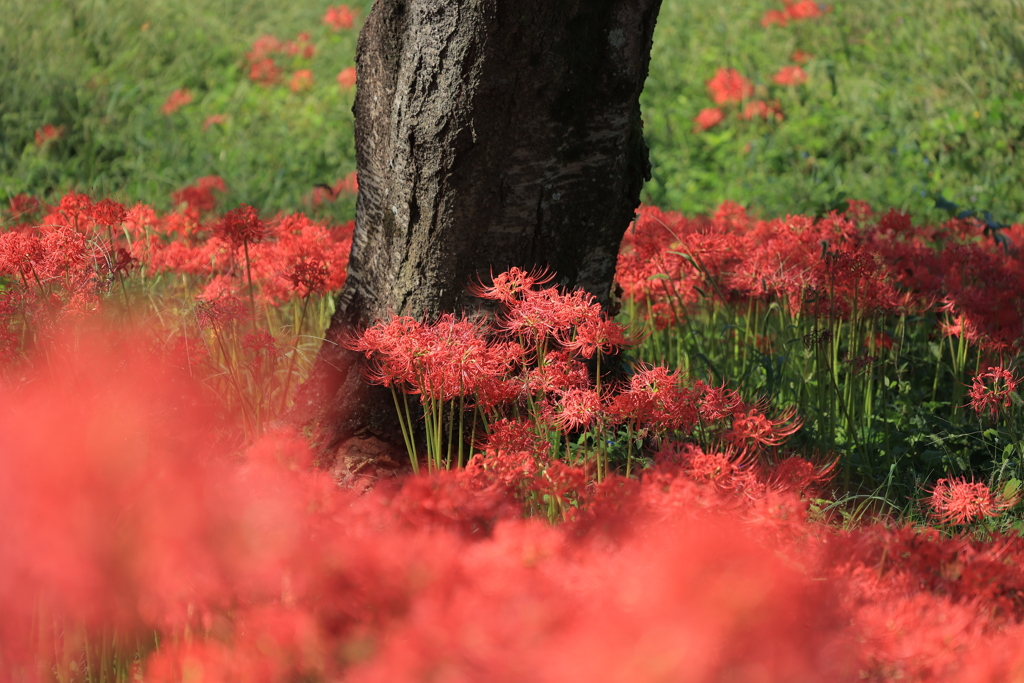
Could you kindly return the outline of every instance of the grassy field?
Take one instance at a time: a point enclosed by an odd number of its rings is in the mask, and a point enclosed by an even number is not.
[[[851,198],[910,211],[920,220],[928,220],[937,194],[1011,224],[1024,214],[1023,163],[1016,154],[1024,124],[1024,80],[1018,0],[890,2],[867,0],[828,7],[820,16],[762,27],[762,17],[782,3],[665,0],[657,26],[650,75],[642,100],[654,170],[643,197],[650,203],[687,213],[710,212],[726,199],[742,203],[759,215],[822,214]],[[61,2],[1,1],[0,12],[0,199],[24,192],[54,198],[69,189],[169,207],[171,193],[202,176],[219,175],[228,183],[224,206],[246,201],[267,211],[309,209],[308,195],[316,183],[331,184],[354,168],[351,107],[353,89],[338,86],[337,74],[353,63],[356,32],[369,3],[355,2],[355,28],[335,30],[321,22],[326,5],[251,1],[175,2],[122,0]],[[726,107],[724,121],[708,131],[695,132],[694,117],[712,103],[706,84],[721,67],[734,68],[754,85],[749,100],[763,100],[781,113],[782,120],[743,119],[741,105]],[[283,53],[271,55],[281,72],[277,85],[261,85],[250,79],[252,44],[262,35],[293,42],[305,31],[316,50],[311,58]],[[781,87],[771,77],[801,51],[806,83]],[[192,101],[171,114],[161,113],[168,96],[187,88]],[[39,147],[35,133],[48,123],[61,131],[60,137]],[[309,69],[312,82],[294,92],[288,87],[296,70]],[[339,219],[352,216],[351,200],[321,210]],[[223,117],[223,123],[206,124],[211,116]]]

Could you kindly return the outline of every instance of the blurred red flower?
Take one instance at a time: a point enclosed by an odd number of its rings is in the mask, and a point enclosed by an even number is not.
[[[723,112],[717,107],[703,108],[700,113],[694,118],[694,127],[697,132],[707,130],[717,125],[723,120],[724,116]]]
[[[59,139],[63,134],[64,129],[63,126],[55,126],[51,124],[46,124],[35,131],[35,142],[37,147],[41,147],[49,141]]]
[[[777,24],[780,26],[786,26],[788,22],[788,19],[785,12],[773,9],[765,12],[761,20],[762,27],[767,28],[773,24]]]
[[[814,18],[822,14],[822,6],[812,0],[800,0],[786,7],[785,13],[788,18],[795,20]]]
[[[182,107],[192,102],[192,95],[188,89],[179,89],[172,92],[168,97],[161,110],[164,115],[170,115]]]
[[[348,67],[339,72],[337,77],[337,81],[341,89],[345,90],[353,87],[356,83],[356,71],[355,67]]]
[[[328,8],[323,18],[323,23],[336,31],[353,28],[355,15],[347,5],[340,5]]]
[[[718,69],[714,77],[707,82],[707,86],[714,102],[718,104],[738,103],[753,95],[753,85],[734,69],[722,67]]]
[[[293,73],[289,86],[290,90],[296,93],[310,89],[313,85],[313,74],[311,70],[307,69],[300,69]]]
[[[204,131],[208,130],[211,126],[216,125],[222,125],[227,122],[227,117],[222,114],[215,114],[206,118],[204,122],[203,127]]]
[[[799,66],[788,65],[782,67],[772,78],[775,83],[784,86],[794,86],[804,84],[807,80],[807,73]]]

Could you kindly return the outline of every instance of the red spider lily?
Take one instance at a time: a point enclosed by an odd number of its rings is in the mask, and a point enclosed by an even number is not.
[[[256,60],[251,62],[248,76],[250,80],[261,85],[268,86],[272,85],[278,82],[281,76],[282,72],[271,57]]]
[[[989,367],[987,371],[974,377],[969,391],[970,407],[980,416],[987,412],[993,420],[997,418],[1002,410],[1012,406],[1020,379],[1011,371],[1001,366]]]
[[[738,449],[763,446],[778,446],[802,427],[802,421],[796,414],[796,408],[790,408],[774,419],[768,418],[758,406],[742,406],[733,414],[731,428],[723,434],[726,441]]]
[[[191,92],[187,89],[179,89],[174,91],[170,94],[161,108],[163,115],[170,115],[182,107],[191,103],[193,98]]]
[[[491,425],[489,434],[486,441],[486,449],[487,453],[516,452],[536,453],[540,457],[545,457],[550,447],[550,443],[538,436],[535,427],[532,422],[520,420],[511,420],[502,418]]]
[[[590,426],[597,420],[601,412],[602,404],[600,396],[592,389],[588,388],[570,388],[562,391],[556,403],[545,412],[545,417],[551,421],[558,429],[564,432],[576,431]]]
[[[813,59],[813,55],[803,51],[799,50],[795,50],[791,56],[791,60],[799,64],[805,64]]]
[[[290,41],[284,45],[284,52],[293,57],[301,55],[303,59],[308,60],[312,59],[315,55],[316,50],[315,46],[311,41],[311,35],[307,32],[302,32],[297,37],[295,41]],[[310,79],[312,77],[310,72]]]
[[[9,214],[12,221],[18,222],[23,218],[30,218],[41,209],[40,201],[34,197],[26,194],[17,194],[9,198]]]
[[[783,67],[772,76],[772,80],[777,84],[787,87],[801,85],[807,81],[807,75],[802,68],[798,66],[789,65]]]
[[[786,26],[789,19],[785,12],[775,9],[770,9],[763,14],[760,22],[763,28],[767,28],[773,25]]]
[[[233,294],[224,294],[219,296],[201,296],[196,303],[195,313],[198,324],[202,328],[212,328],[216,329],[224,327],[232,322],[245,319],[247,315],[247,310],[243,301]]]
[[[322,20],[324,24],[336,31],[353,28],[355,16],[351,8],[346,5],[329,6]]]
[[[37,147],[42,147],[48,142],[59,139],[63,134],[64,130],[64,126],[55,126],[51,124],[46,124],[35,131],[35,142]]]
[[[277,344],[277,340],[266,331],[261,329],[254,332],[247,333],[242,341],[242,347],[249,356],[249,361],[255,373],[259,373],[265,361],[273,362],[283,354]]]
[[[695,389],[683,385],[683,377],[677,372],[671,372],[663,367],[642,367],[630,377],[627,387],[615,396],[608,408],[609,415],[614,420],[621,422],[631,421],[638,426],[644,426],[657,431],[690,431],[697,420],[698,415]]]
[[[508,310],[501,320],[501,327],[509,333],[539,345],[549,338],[565,338],[575,326],[584,324],[601,317],[601,308],[589,293],[579,290],[563,294],[553,287],[540,290],[524,289],[522,298],[508,303]]]
[[[339,72],[336,78],[338,84],[341,90],[348,90],[355,86],[357,81],[357,75],[356,68],[351,66],[343,69]]]
[[[761,118],[767,120],[772,118],[778,121],[784,120],[783,114],[779,109],[777,103],[769,104],[760,100],[755,100],[747,103],[740,117],[749,121],[755,118]]]
[[[216,206],[216,199],[213,194],[214,191],[224,192],[227,188],[223,179],[215,175],[198,178],[194,184],[187,186],[172,194],[172,199],[175,204],[185,204],[198,213],[212,211]]]
[[[820,465],[800,457],[792,456],[783,459],[773,466],[768,476],[768,485],[780,487],[785,490],[795,491],[805,495],[817,495],[823,485],[830,481],[840,460],[835,458]]]
[[[707,82],[707,87],[715,103],[720,105],[740,102],[754,94],[753,85],[734,69],[722,67],[718,69],[714,77]]]
[[[473,295],[480,298],[495,300],[505,304],[511,305],[525,297],[527,292],[536,286],[545,284],[555,277],[545,269],[525,271],[517,267],[513,267],[497,276],[491,275],[492,282],[491,286],[484,286],[482,282],[472,283],[466,288]]]
[[[289,276],[291,282],[301,297],[307,297],[314,293],[319,294],[325,293],[330,271],[328,267],[315,258],[308,261],[301,261],[295,264]]]
[[[548,353],[545,358],[545,363],[530,370],[526,380],[526,386],[529,392],[535,395],[549,395],[573,389],[581,389],[590,386],[591,382],[589,371],[584,363],[574,358],[564,351],[555,350]]]
[[[694,119],[694,128],[695,132],[699,132],[707,130],[717,125],[723,121],[724,117],[722,110],[716,107],[702,109]]]
[[[621,349],[636,343],[627,336],[625,327],[601,314],[599,315],[590,315],[577,323],[570,334],[565,327],[556,331],[555,338],[564,349],[577,353],[585,358],[591,358],[598,352],[604,355],[608,355],[616,353]]]
[[[293,73],[292,77],[289,84],[289,89],[296,93],[308,90],[313,87],[313,74],[311,70],[307,69],[300,69]]]
[[[105,199],[92,205],[91,210],[91,217],[95,224],[101,226],[118,226],[125,220],[127,213],[126,208],[121,204],[109,199]]]
[[[964,525],[987,518],[999,516],[1018,502],[1016,498],[1008,499],[1002,498],[997,500],[987,485],[982,482],[969,481],[963,478],[955,479],[942,478],[935,485],[928,500],[933,515],[942,522]]]
[[[253,43],[250,51],[246,54],[246,58],[251,64],[267,58],[282,50],[282,45],[279,39],[272,35],[268,34],[264,34],[256,39]]]
[[[720,386],[714,386],[706,384],[699,380],[695,384],[695,388],[699,393],[699,413],[702,420],[712,423],[720,421],[734,414],[737,408],[742,404],[742,400],[738,392],[726,389],[724,384]]]
[[[327,226],[314,222],[304,215],[279,216],[267,227],[277,238],[256,246],[251,255],[253,259],[253,276],[260,281],[260,298],[268,304],[277,305],[296,297],[302,298],[314,293],[322,294],[340,289],[345,280],[354,222],[339,226]],[[297,269],[305,269],[297,285],[293,277]],[[318,267],[299,265],[318,263]]]
[[[540,487],[540,493],[551,495],[557,498],[563,498],[572,493],[581,491],[585,488],[587,481],[587,473],[583,468],[570,466],[560,461],[556,460],[548,463],[544,469],[543,476],[544,483]]]
[[[237,208],[226,213],[221,220],[215,227],[215,234],[228,242],[234,247],[261,242],[267,234],[267,229],[265,225],[260,219],[256,209],[247,205],[242,205]]]
[[[815,18],[822,15],[823,11],[821,5],[813,0],[797,0],[786,8],[785,13],[788,18],[794,20],[801,20]]]
[[[205,132],[215,125],[221,125],[221,126],[227,122],[227,116],[222,114],[215,114],[209,116],[204,120],[203,129]]]
[[[388,386],[399,384],[406,385],[405,390],[419,394],[425,399],[448,401],[459,396],[468,396],[475,393],[482,383],[502,378],[507,370],[508,357],[502,351],[488,345],[482,336],[482,330],[478,324],[467,320],[457,320],[452,314],[444,314],[433,324],[420,323],[410,318],[395,317],[391,321],[372,326],[346,345],[350,348],[362,352],[377,362],[376,369],[370,372],[370,381]]]

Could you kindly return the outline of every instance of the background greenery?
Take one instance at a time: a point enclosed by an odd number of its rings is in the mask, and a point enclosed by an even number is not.
[[[1024,218],[1023,163],[1018,154],[1024,129],[1024,11],[1021,0],[861,0],[837,3],[818,18],[763,29],[760,16],[784,5],[768,0],[665,0],[656,32],[650,76],[642,100],[654,170],[644,200],[688,213],[710,211],[726,198],[743,203],[762,216],[824,212],[851,197],[912,211],[917,221],[942,220],[928,195],[941,193],[958,204],[992,211],[997,221],[1010,222]],[[0,201],[23,191],[51,198],[70,189],[168,208],[170,193],[204,175],[222,175],[231,191],[223,203],[249,202],[266,210],[308,210],[308,194],[315,183],[330,183],[354,169],[350,91],[337,87],[336,74],[353,63],[357,29],[335,32],[320,21],[330,2],[283,3],[261,0],[0,0]],[[245,56],[255,38],[268,33],[289,41],[306,30],[318,48],[314,59],[283,64],[285,70],[310,68],[316,85],[302,94],[250,82]],[[694,131],[693,117],[712,103],[704,83],[722,66],[734,67],[757,85],[756,97],[779,101],[783,122],[743,121],[731,110],[722,124],[701,134]],[[798,49],[811,54],[808,84],[790,89],[775,85],[770,78]],[[193,102],[167,117],[160,109],[169,94],[177,88],[191,89]],[[37,148],[34,132],[46,123],[64,127],[62,138]],[[350,218],[355,205],[349,197],[327,211]],[[217,113],[228,121],[204,130],[204,120]],[[364,17],[371,2],[349,2]]]

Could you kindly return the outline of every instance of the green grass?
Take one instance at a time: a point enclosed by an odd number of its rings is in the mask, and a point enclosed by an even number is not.
[[[764,216],[824,212],[851,197],[866,200],[877,208],[899,206],[925,221],[932,206],[930,195],[941,193],[958,204],[992,211],[998,221],[1022,220],[1024,191],[1018,181],[1024,171],[1016,153],[1024,130],[1024,37],[1021,0],[926,0],[896,3],[877,0],[838,3],[820,18],[764,29],[759,23],[764,10],[783,7],[771,1],[665,0],[656,30],[650,75],[642,100],[655,175],[643,194],[646,201],[688,213],[707,212],[727,198],[744,204]],[[203,175],[224,176],[231,191],[223,203],[248,202],[269,211],[309,209],[303,200],[315,183],[329,183],[355,168],[350,92],[341,92],[333,78],[353,62],[356,30],[334,32],[320,22],[329,2],[294,4],[255,0],[167,0],[0,1],[0,200],[22,191],[53,198],[69,188],[168,208],[170,193]],[[712,131],[694,133],[693,116],[712,103],[704,85],[719,66],[733,66],[758,85],[755,96],[778,101],[786,118],[781,123],[745,122],[732,115]],[[314,59],[281,64],[287,69],[311,68],[316,80],[313,90],[297,95],[284,86],[266,88],[248,81],[245,55],[254,39],[268,32],[286,41],[307,30],[318,48]],[[797,48],[812,54],[807,85],[792,89],[773,85],[771,76]],[[159,110],[169,94],[180,87],[192,90],[194,102],[168,117]],[[34,131],[48,122],[65,128],[64,137],[39,150],[34,143]],[[227,115],[229,123],[204,131],[203,122],[213,114]],[[339,218],[353,215],[351,198],[332,208]],[[350,2],[364,17],[370,2]]]
[[[900,207],[923,219],[933,203],[925,194],[942,193],[959,204],[991,210],[1002,221],[1021,220],[1024,197],[1018,182],[1022,164],[1015,154],[1024,126],[1024,74],[1008,43],[992,29],[1004,24],[1011,7],[998,1],[981,5],[992,10],[984,17],[969,2],[862,0],[838,3],[823,17],[765,29],[760,26],[761,13],[782,3],[665,2],[655,42],[650,77],[642,99],[655,170],[647,189],[648,201],[688,213],[707,212],[726,199],[742,202],[768,216],[824,212],[848,198],[864,199],[877,208]],[[733,66],[758,86],[756,97],[778,100],[786,118],[782,123],[732,122],[702,134],[693,133],[692,118],[704,107],[713,106],[704,84],[719,66]],[[796,49],[815,56],[805,68],[810,79],[806,85],[791,90],[772,84],[771,77]]]
[[[258,1],[173,2],[125,0],[72,2],[0,1],[5,20],[0,26],[0,198],[22,192],[52,196],[72,187],[94,194],[168,207],[171,193],[203,175],[222,175],[231,190],[225,204],[246,202],[268,211],[305,208],[303,198],[316,183],[329,183],[355,168],[351,108],[353,91],[342,92],[334,79],[340,70],[353,64],[356,31],[334,32],[320,22],[327,4],[295,4]],[[264,87],[248,80],[245,56],[255,38],[268,33],[289,41],[306,30],[318,48],[313,60],[282,60],[286,76],[291,69],[310,68],[316,84],[308,93],[294,94],[285,86]],[[180,87],[192,91],[193,102],[167,117],[160,110],[169,94]],[[64,136],[39,150],[33,132],[47,122],[64,128]],[[204,130],[204,120],[215,114],[227,116],[227,123]],[[351,215],[352,201],[341,208]]]

